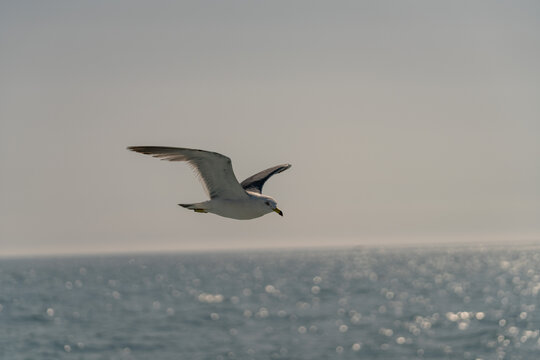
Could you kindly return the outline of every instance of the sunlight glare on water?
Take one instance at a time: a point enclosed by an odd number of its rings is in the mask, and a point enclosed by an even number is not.
[[[22,259],[4,259],[0,263],[0,359],[52,358],[57,359],[179,359],[291,359],[335,358],[448,359],[535,359],[540,349],[540,316],[537,297],[540,290],[540,251],[528,248],[509,250],[398,249],[394,250],[372,249],[270,252],[234,254],[230,253]]]

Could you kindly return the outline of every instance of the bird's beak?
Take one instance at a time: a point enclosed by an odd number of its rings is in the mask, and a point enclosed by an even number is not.
[[[283,216],[283,212],[279,209],[277,207],[272,210],[277,213],[281,216]]]

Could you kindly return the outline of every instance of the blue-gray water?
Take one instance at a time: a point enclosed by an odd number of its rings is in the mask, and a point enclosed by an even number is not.
[[[400,249],[392,250],[370,249],[162,255],[19,259],[0,259],[0,359],[303,359],[538,359],[540,352],[540,251],[536,249],[463,250],[441,249]]]

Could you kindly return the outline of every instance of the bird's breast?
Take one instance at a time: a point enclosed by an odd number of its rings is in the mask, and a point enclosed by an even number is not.
[[[251,199],[234,200],[220,199],[214,199],[208,204],[210,205],[208,211],[218,215],[230,218],[242,220],[251,219],[259,217],[271,212],[271,209],[261,206],[261,204]]]

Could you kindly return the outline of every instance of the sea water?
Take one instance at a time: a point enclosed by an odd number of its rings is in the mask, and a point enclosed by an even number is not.
[[[540,250],[532,248],[510,249],[366,249],[358,248],[343,250],[314,250],[206,253],[12,259],[0,259],[0,359],[156,359],[379,359],[540,359]]]

